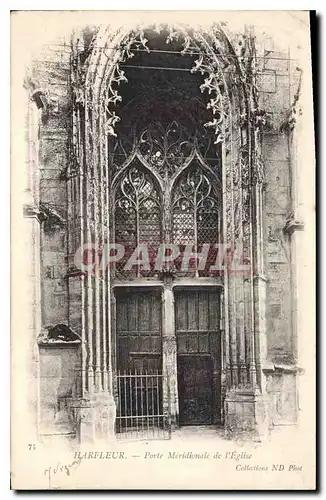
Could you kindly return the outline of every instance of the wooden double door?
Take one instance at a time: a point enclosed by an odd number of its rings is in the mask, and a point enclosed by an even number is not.
[[[149,373],[162,372],[162,360],[168,357],[163,355],[165,347],[163,338],[175,336],[176,354],[173,362],[177,364],[172,371],[177,374],[177,386],[179,406],[179,425],[199,425],[219,423],[221,411],[221,342],[219,325],[220,315],[219,293],[217,289],[209,289],[188,287],[182,289],[174,288],[174,311],[167,311],[165,314],[173,314],[175,319],[175,332],[164,332],[164,325],[172,323],[164,320],[163,290],[147,288],[131,288],[120,290],[117,295],[117,368],[121,371],[145,371]]]

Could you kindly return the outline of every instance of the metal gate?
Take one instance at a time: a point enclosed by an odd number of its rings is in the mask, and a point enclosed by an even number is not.
[[[170,399],[168,394],[169,386],[167,377],[158,372],[152,373],[135,371],[134,373],[118,372],[117,379],[118,400],[116,422],[116,434],[118,439],[170,439],[171,435],[171,422],[169,406]],[[163,398],[163,388],[166,388],[166,398]]]

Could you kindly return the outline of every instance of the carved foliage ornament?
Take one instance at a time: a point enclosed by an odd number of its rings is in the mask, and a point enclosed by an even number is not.
[[[227,82],[240,83],[246,87],[248,96],[251,95],[253,113],[250,118],[257,127],[265,123],[266,115],[257,105],[257,90],[255,84],[256,55],[253,37],[249,35],[242,35],[232,55],[230,45],[226,43],[218,28],[212,28],[210,32],[195,32],[191,33],[191,29],[175,30],[172,26],[168,26],[169,33],[166,44],[176,40],[182,40],[182,54],[199,55],[191,71],[207,75],[199,89],[203,92],[207,92],[209,99],[206,108],[211,110],[213,116],[212,120],[206,123],[206,127],[213,127],[215,134],[215,143],[228,142],[230,131],[230,105],[225,75],[229,72],[232,77]],[[120,119],[116,114],[114,109],[117,103],[122,101],[117,89],[121,82],[128,82],[124,72],[120,68],[120,64],[134,56],[134,51],[140,49],[148,51],[147,40],[142,29],[138,28],[127,34],[119,45],[118,56],[114,69],[114,73],[110,80],[104,96],[105,121],[104,130],[107,135],[116,136],[115,125]],[[81,64],[77,56],[74,63],[75,67],[73,74],[73,86],[78,100],[78,89],[82,87],[84,82],[87,63]],[[157,31],[167,28],[166,26],[156,25],[152,28]],[[93,103],[88,99],[89,107],[94,107]],[[94,45],[94,40],[90,46]]]
[[[182,31],[171,31],[166,41],[168,43],[181,39],[183,40],[183,49],[180,53],[189,55],[200,54],[190,72],[199,72],[203,75],[209,75],[204,79],[204,83],[199,87],[202,93],[206,91],[209,96],[209,101],[206,108],[211,110],[214,119],[204,125],[207,127],[213,127],[215,134],[215,144],[219,144],[227,139],[226,135],[229,131],[225,124],[228,123],[229,113],[228,97],[225,93],[225,83],[217,57],[218,51],[213,57],[211,54],[212,48],[212,44],[205,40],[204,35],[199,36],[196,32],[191,36],[183,33]]]
[[[132,50],[137,50],[142,49],[149,52],[147,45],[148,41],[144,35],[143,30],[137,29],[128,33],[127,37],[122,41],[119,47],[119,57],[114,69],[114,73],[106,90],[104,104],[105,102],[105,110],[107,118],[105,124],[104,129],[107,135],[111,135],[116,137],[115,124],[120,121],[120,117],[118,117],[113,109],[122,99],[115,86],[120,86],[121,82],[128,82],[124,71],[120,69],[120,64],[135,56]]]
[[[170,26],[166,42],[170,43],[174,40],[182,40],[182,54],[200,54],[191,71],[207,75],[199,89],[203,92],[207,92],[209,97],[207,108],[212,110],[213,119],[205,125],[214,128],[216,138],[215,143],[217,144],[224,141],[229,131],[225,125],[229,118],[229,105],[223,73],[228,62],[226,57],[222,56],[223,50],[221,42],[214,36],[214,44],[209,39],[209,35],[205,40],[205,34],[194,33],[190,36],[186,31],[175,30]],[[115,126],[119,119],[114,110],[117,103],[122,101],[117,89],[121,82],[128,82],[125,73],[120,68],[120,64],[134,56],[134,51],[140,49],[148,51],[147,40],[142,29],[138,28],[128,33],[124,40],[119,45],[117,61],[114,68],[114,73],[105,92],[104,103],[106,114],[106,119],[104,129],[107,134],[116,136]],[[85,62],[81,69],[80,61],[77,56],[73,70],[73,86],[77,101],[81,101],[79,90],[83,87],[87,66]],[[153,29],[166,29],[166,26],[157,26]],[[90,107],[94,106],[91,99],[87,99]]]

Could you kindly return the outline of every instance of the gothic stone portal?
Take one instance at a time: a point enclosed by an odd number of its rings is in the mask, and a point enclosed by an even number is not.
[[[100,35],[109,45],[98,51],[91,48],[83,101],[77,93],[74,120],[76,133],[72,139],[80,167],[87,173],[70,179],[72,184],[79,182],[81,215],[81,242],[117,243],[124,248],[124,258],[105,269],[102,284],[98,285],[92,275],[81,281],[84,300],[83,318],[85,342],[92,346],[88,360],[83,359],[84,393],[106,391],[112,395],[119,371],[159,371],[170,380],[162,389],[162,401],[171,407],[172,424],[221,423],[225,413],[225,426],[234,427],[234,418],[228,425],[228,415],[237,414],[236,426],[242,427],[243,387],[251,394],[252,429],[256,424],[254,405],[264,389],[262,367],[265,356],[265,292],[262,227],[262,168],[256,87],[244,84],[244,71],[252,72],[252,68],[244,68],[230,52],[232,46],[221,27],[209,32],[188,33],[184,28],[174,31],[161,27],[155,30],[124,32],[108,35],[106,28]],[[211,249],[220,247],[240,250],[251,270],[246,276],[225,270],[221,275],[214,267],[217,252],[208,254],[205,267],[201,267],[197,258],[191,258],[188,267],[183,267],[185,251],[190,247],[194,253],[201,253],[205,244]],[[179,247],[181,257],[157,269],[155,256],[162,243]],[[146,244],[150,262],[145,266],[134,262],[128,267],[129,260],[139,246]],[[249,36],[245,43],[249,61],[253,61],[253,40]],[[76,69],[83,63],[78,52]],[[110,57],[105,53],[108,47],[114,47]]]

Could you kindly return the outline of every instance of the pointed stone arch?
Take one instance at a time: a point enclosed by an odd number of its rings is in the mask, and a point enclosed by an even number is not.
[[[207,91],[209,97],[206,106],[212,113],[212,120],[205,125],[214,129],[216,144],[221,144],[222,159],[223,223],[223,241],[230,250],[239,249],[246,254],[246,261],[250,268],[246,275],[226,269],[224,280],[223,350],[222,385],[226,394],[242,389],[263,392],[262,363],[265,355],[264,350],[265,319],[262,238],[262,193],[263,169],[261,160],[259,127],[264,113],[258,108],[254,77],[255,51],[252,37],[249,32],[235,43],[226,32],[225,28],[216,24],[208,31],[203,28],[194,29],[183,25],[170,26],[167,41],[180,40],[183,54],[199,54],[192,72],[199,72],[205,77],[200,91]],[[79,167],[81,224],[80,231],[80,244],[92,239],[103,243],[111,240],[110,215],[112,208],[108,151],[108,137],[116,135],[115,127],[119,118],[116,114],[115,106],[121,99],[117,87],[127,79],[119,64],[132,57],[132,48],[139,46],[148,51],[145,33],[146,25],[131,30],[123,27],[113,31],[109,25],[99,29],[90,46],[88,57],[84,63],[82,80],[75,73],[74,84],[74,100],[79,110],[74,116],[75,124],[72,143],[76,145],[76,156]],[[104,276],[101,282],[95,282],[92,276],[83,277],[81,281],[83,302],[81,328],[85,340],[95,346],[87,366],[84,361],[84,388],[86,392],[95,389],[112,391],[112,370],[110,325],[111,321],[110,313],[106,316],[102,313],[106,307],[110,312],[110,274],[103,268]],[[100,350],[103,344],[105,353],[103,358]],[[157,31],[163,30],[163,26],[154,26]],[[94,325],[94,316],[99,320]]]

